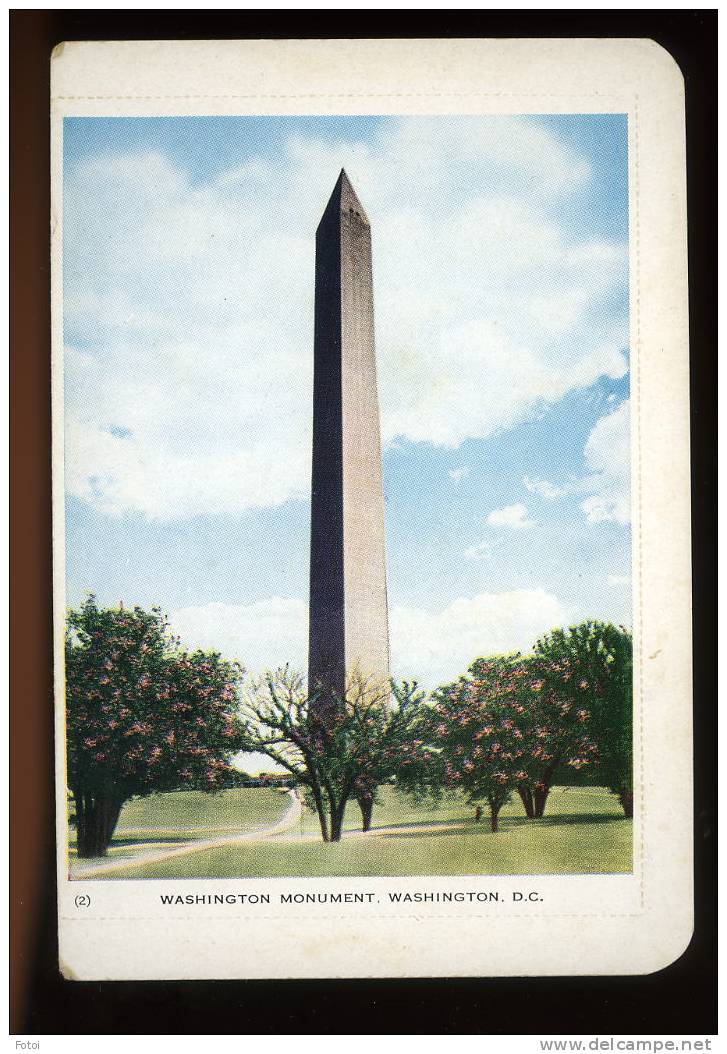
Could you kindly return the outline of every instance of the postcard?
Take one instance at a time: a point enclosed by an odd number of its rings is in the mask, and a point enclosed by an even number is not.
[[[66,42],[52,56],[52,217],[54,574],[60,971],[71,980],[641,974],[669,965],[692,936],[690,485],[684,112],[682,75],[670,55],[651,40],[414,40]]]

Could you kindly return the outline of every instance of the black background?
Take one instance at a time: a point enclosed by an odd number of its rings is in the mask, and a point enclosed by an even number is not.
[[[11,726],[11,1034],[382,1034],[716,1033],[716,853],[715,849],[716,603],[716,11],[354,11],[11,11]],[[686,85],[689,231],[694,619],[696,928],[691,945],[676,963],[653,976],[622,977],[256,982],[65,982],[57,972],[53,822],[52,639],[50,522],[49,59],[51,48],[63,40],[364,37],[651,37],[670,51],[682,69]]]

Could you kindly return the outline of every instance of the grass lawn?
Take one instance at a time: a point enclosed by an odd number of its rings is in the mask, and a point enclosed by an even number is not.
[[[182,858],[110,872],[108,878],[221,878],[281,876],[358,876],[587,873],[629,872],[632,866],[632,823],[624,818],[616,799],[603,788],[553,788],[543,820],[527,821],[518,798],[503,810],[498,834],[491,834],[485,809],[480,824],[474,822],[474,808],[460,799],[449,799],[434,808],[412,806],[391,788],[384,788],[382,804],[374,811],[374,828],[368,837],[346,836],[341,843],[325,845],[309,836],[317,831],[315,818],[308,815],[296,829],[258,842],[201,851]],[[354,803],[347,811],[347,829],[354,832],[358,826],[358,811]]]
[[[290,804],[290,798],[283,792],[269,788],[230,789],[217,794],[207,794],[196,791],[180,791],[133,799],[124,804],[109,852],[128,850],[129,846],[165,843],[173,844],[240,833],[266,827],[280,819]],[[72,855],[75,854],[75,829],[71,826],[70,831]]]

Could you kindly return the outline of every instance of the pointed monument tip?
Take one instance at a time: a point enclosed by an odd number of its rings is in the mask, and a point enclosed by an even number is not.
[[[342,213],[353,213],[364,225],[369,226],[369,220],[344,168],[342,167],[333,191],[323,214],[324,218],[334,209]]]

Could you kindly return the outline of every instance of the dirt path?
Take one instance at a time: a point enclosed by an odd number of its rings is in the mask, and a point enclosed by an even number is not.
[[[240,834],[190,842],[174,848],[157,848],[160,843],[153,844],[132,856],[119,857],[86,867],[77,867],[74,860],[71,869],[71,878],[78,879],[99,877],[108,872],[149,863],[155,863],[205,850],[264,840],[276,836],[276,841],[315,842],[320,841],[320,832],[311,832],[292,838],[280,837],[298,823],[302,813],[302,803],[292,789],[288,794],[291,800],[287,810],[281,819],[268,827],[262,827]],[[416,833],[462,830],[464,826],[460,820],[449,823],[396,825],[371,828],[367,833],[360,830],[343,831],[343,841],[374,838],[380,836]]]
[[[115,870],[159,862],[201,851],[263,839],[285,832],[297,823],[302,813],[302,803],[293,789],[287,792],[291,800],[288,808],[280,820],[271,825],[240,834],[190,842],[174,848],[152,849],[148,852],[142,851],[126,858],[118,856],[111,860],[106,860],[102,863],[77,867],[74,861],[71,865],[70,878],[75,879],[94,878]]]

